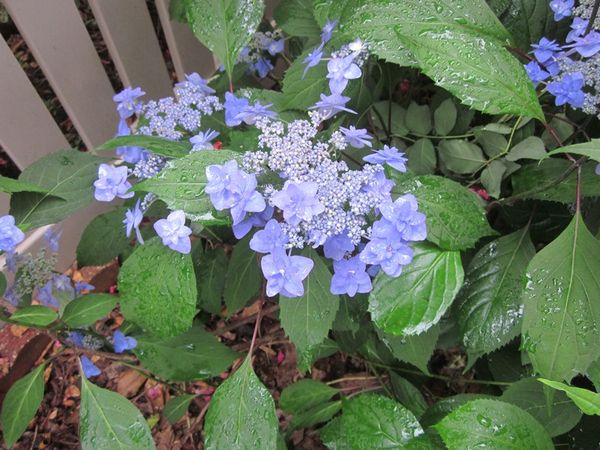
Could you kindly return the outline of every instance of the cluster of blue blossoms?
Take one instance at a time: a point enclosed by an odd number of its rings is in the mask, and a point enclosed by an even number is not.
[[[243,48],[238,58],[239,62],[246,63],[251,71],[256,74],[259,78],[265,78],[274,67],[272,62],[272,58],[283,52],[285,41],[281,30],[277,30],[264,32],[256,32],[247,46]]]
[[[597,30],[597,23],[590,23],[593,7],[593,2],[588,0],[582,0],[577,7],[574,0],[552,0],[549,5],[554,13],[554,20],[558,22],[568,18],[573,18],[570,26],[570,30],[566,37],[566,43],[562,45],[545,37],[532,46],[535,59],[525,66],[526,70],[534,85],[545,83],[547,91],[553,95],[557,106],[568,104],[575,108],[582,109],[585,113],[598,115],[600,102],[600,34]]]

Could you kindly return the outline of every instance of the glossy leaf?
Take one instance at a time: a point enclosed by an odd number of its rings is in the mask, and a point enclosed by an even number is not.
[[[416,418],[410,411],[395,401],[384,396],[373,394],[364,394],[343,401],[342,431],[349,446],[352,450],[394,448],[400,448],[413,438],[422,434],[423,430]]]
[[[250,235],[238,242],[234,249],[229,262],[226,278],[224,292],[224,299],[228,309],[229,316],[245,306],[249,302],[257,298],[260,291],[263,278],[262,273],[259,266],[257,254],[250,249],[249,244],[251,237]]]
[[[393,372],[390,372],[390,380],[392,389],[394,396],[400,403],[411,411],[417,418],[421,417],[427,408],[427,403],[421,392],[409,381]]]
[[[192,146],[187,140],[179,141],[175,141],[156,136],[136,135],[120,136],[113,138],[101,145],[98,149],[101,150],[115,149],[122,146],[130,146],[141,147],[153,153],[167,157],[178,158],[185,156],[190,152]]]
[[[185,255],[172,250],[162,244],[159,238],[153,238],[137,248],[127,259],[122,266],[118,278],[118,284],[122,313],[129,320],[134,322],[150,333],[163,337],[177,336],[191,328],[196,311],[197,292],[192,260],[189,254]],[[167,306],[170,314],[164,314]]]
[[[323,259],[312,249],[308,247],[303,250],[301,255],[313,259],[314,266],[309,275],[304,281],[304,296],[295,298],[288,298],[281,295],[279,300],[280,310],[280,318],[283,329],[300,351],[306,348],[320,343],[326,338],[334,320],[339,306],[339,296],[331,294],[329,289],[331,280],[331,274]]]
[[[126,237],[124,222],[126,208],[118,208],[113,211],[99,215],[92,220],[85,229],[80,240],[76,250],[78,266],[97,266],[102,265],[110,261],[128,248],[130,239],[135,236]]]
[[[188,22],[197,38],[217,56],[224,66],[227,73],[231,76],[234,65],[242,49],[250,40],[262,19],[264,6],[262,0],[184,0],[187,12]]]
[[[44,392],[44,364],[41,364],[28,374],[16,381],[7,392],[2,404],[2,409],[0,417],[2,426],[2,431],[5,444],[10,449],[21,436],[36,413],[42,401]]]
[[[319,404],[308,409],[295,414],[288,427],[288,431],[297,429],[310,427],[316,424],[329,421],[330,419],[342,409],[342,401],[338,400]]]
[[[24,325],[45,327],[49,325],[57,319],[58,315],[54,309],[41,305],[31,305],[19,309],[10,316],[10,320],[16,323]]]
[[[167,338],[143,335],[136,337],[138,344],[134,351],[144,366],[153,373],[171,381],[192,381],[216,376],[225,371],[240,355],[221,343],[212,335],[197,325],[190,330],[178,336]]]
[[[204,188],[207,182],[205,170],[207,166],[214,164],[222,164],[229,160],[236,159],[237,153],[226,150],[218,151],[204,151],[194,152],[182,158],[173,161],[156,176],[145,180],[135,185],[132,190],[139,192],[151,192],[157,195],[159,199],[163,200],[171,210],[183,209],[187,216],[196,221],[213,218],[212,214],[213,208],[209,198],[204,192]]]
[[[281,392],[280,405],[282,409],[292,414],[297,414],[302,411],[309,409],[315,406],[326,402],[339,392],[337,389],[331,387],[324,383],[310,379],[302,379],[288,386]]]
[[[490,398],[490,396],[481,394],[472,394],[466,393],[464,394],[459,394],[443,398],[430,405],[420,419],[421,424],[425,427],[429,427],[439,422],[451,412],[463,405],[473,400],[485,398]]]
[[[453,411],[434,427],[439,433],[450,450],[455,450],[479,447],[483,448],[504,449],[553,450],[554,446],[549,436],[544,429],[531,415],[520,408],[511,404],[499,401],[487,399],[478,399],[467,403]]]
[[[81,381],[81,396],[79,429],[80,443],[83,450],[147,450],[155,448],[150,429],[147,422],[137,408],[129,401],[118,393],[98,387],[82,376]]]
[[[414,254],[413,261],[404,268],[400,276],[396,278],[391,278],[381,271],[376,277],[373,284],[373,289],[369,296],[369,311],[373,320],[382,331],[399,336],[420,334],[430,328],[438,322],[451,304],[463,283],[463,270],[459,252],[453,251],[444,251],[430,244],[421,244],[413,246]]]
[[[316,21],[313,13],[312,0],[289,0],[279,4],[275,12],[274,17],[278,26],[282,28],[285,33],[292,36],[308,37],[318,39],[321,32],[321,28]]]
[[[392,192],[398,195],[406,193],[412,193],[417,197],[419,208],[426,216],[428,233],[427,239],[444,250],[463,250],[474,246],[481,237],[495,234],[488,224],[484,208],[476,195],[463,186],[449,179],[432,175],[426,175],[412,178],[404,182],[398,182]]]
[[[439,143],[438,151],[440,159],[446,168],[453,172],[461,174],[468,174],[473,173],[480,169],[486,161],[486,159],[481,149],[476,145],[464,140],[456,139],[444,140]]]
[[[279,106],[280,110],[299,109],[305,109],[314,105],[320,98],[320,94],[328,92],[328,81],[326,77],[327,71],[327,61],[322,61],[314,67],[310,67],[304,76],[304,71],[306,67],[304,60],[312,49],[310,49],[301,54],[286,71],[282,83],[282,89],[283,97]]]
[[[102,293],[96,294],[92,293],[75,299],[67,304],[61,319],[70,327],[75,328],[92,325],[97,321],[109,314],[115,308],[118,298],[117,296]]]
[[[593,237],[584,223],[580,214],[577,212],[571,223],[555,240],[540,251],[531,261],[527,270],[528,282],[522,296],[522,301],[525,305],[522,330],[523,336],[522,346],[528,353],[535,370],[543,376],[551,379],[570,381],[577,373],[581,373],[600,356],[600,348],[597,344],[600,339],[600,331],[597,324],[600,323],[600,304],[593,299],[600,298],[600,274],[597,269],[600,265],[600,242]]]
[[[162,413],[172,425],[175,425],[186,413],[192,401],[197,395],[191,394],[183,394],[176,397],[171,398],[165,405]]]
[[[219,314],[221,310],[222,301],[226,278],[228,261],[223,249],[208,249],[202,253],[201,258],[197,263],[195,260],[195,266],[198,294],[198,303],[201,308],[213,314]]]
[[[427,365],[435,347],[440,333],[440,328],[437,324],[427,331],[419,335],[398,337],[389,334],[379,333],[380,338],[390,350],[394,356],[401,361],[410,363],[425,373],[429,373]]]
[[[457,316],[462,340],[470,357],[476,358],[483,354],[488,353],[504,345],[519,334],[522,317],[522,302],[520,296],[525,283],[525,273],[529,262],[535,254],[535,249],[530,239],[528,229],[526,228],[495,240],[482,247],[472,259],[466,273],[465,284],[457,300]]]
[[[249,356],[235,373],[219,386],[213,395],[205,420],[204,428],[205,434],[205,446],[206,450],[236,449],[275,449],[278,431],[278,422],[275,410],[275,404],[269,392],[257,377],[252,368]]]
[[[37,227],[48,224],[59,222],[81,208],[92,202],[93,198],[93,182],[97,177],[98,166],[110,160],[94,156],[89,153],[72,150],[62,150],[41,158],[26,168],[19,177],[19,181],[35,184],[47,190],[47,193],[25,192],[19,192],[12,195],[10,213],[15,219],[18,224],[27,224],[32,227]]]
[[[557,392],[549,397],[545,391],[544,386],[534,378],[526,378],[516,382],[508,387],[502,396],[502,400],[520,407],[534,417],[539,423],[543,425],[549,435],[553,437],[566,433],[576,426],[581,418],[582,414],[572,401],[562,392]]]
[[[544,379],[539,379],[540,382],[557,390],[562,391],[587,415],[600,415],[600,394],[589,390],[571,386],[562,383]]]

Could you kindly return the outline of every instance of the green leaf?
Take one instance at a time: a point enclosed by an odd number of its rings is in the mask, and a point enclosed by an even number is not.
[[[221,164],[236,158],[239,154],[226,150],[218,151],[202,151],[194,152],[182,158],[172,161],[156,176],[143,181],[135,185],[132,190],[138,192],[151,192],[157,195],[159,199],[163,200],[171,210],[183,209],[187,216],[194,221],[201,221],[206,218],[212,218],[213,208],[209,198],[204,192],[204,188],[207,182],[205,170],[207,166],[214,164]]]
[[[233,67],[241,51],[251,39],[262,18],[264,6],[262,0],[184,0],[187,12],[188,22],[197,38],[216,55],[231,78]]]
[[[198,303],[200,307],[209,312],[215,314],[219,314],[221,310],[222,301],[226,278],[228,261],[222,248],[205,250],[199,262],[194,261],[194,267],[196,272],[196,276],[198,295]]]
[[[485,130],[479,130],[475,132],[477,137],[477,142],[483,149],[486,155],[491,158],[497,157],[501,154],[506,151],[508,146],[508,142],[506,137],[499,133],[489,131]]]
[[[600,394],[589,390],[571,386],[561,383],[541,378],[538,380],[546,385],[563,392],[577,405],[582,412],[588,415],[600,415]]]
[[[430,244],[413,245],[414,253],[412,263],[406,266],[399,277],[393,278],[380,271],[374,281],[372,290],[369,296],[369,311],[373,320],[382,331],[399,336],[420,334],[439,322],[443,314],[447,311],[463,283],[463,270],[459,251],[444,251]]]
[[[171,398],[165,405],[162,413],[167,420],[174,426],[186,413],[192,401],[197,395],[191,394],[183,394],[176,397]]]
[[[144,366],[153,373],[171,381],[192,381],[216,376],[225,371],[240,355],[218,341],[216,337],[206,331],[197,324],[192,329],[178,336],[167,338],[146,335],[136,336],[138,344],[134,351]]]
[[[345,435],[342,429],[342,417],[338,416],[329,422],[323,427],[319,431],[320,438],[324,445],[330,450],[346,450],[350,448]]]
[[[472,259],[466,273],[464,288],[460,293],[457,302],[457,316],[462,340],[470,357],[476,358],[503,346],[520,333],[522,302],[520,296],[524,285],[527,266],[536,253],[527,228],[523,229],[495,240],[482,247]]]
[[[596,360],[588,367],[586,375],[591,380],[595,387],[597,392],[600,392],[600,358]]]
[[[115,307],[118,299],[116,296],[102,293],[94,294],[93,293],[75,299],[67,304],[62,317],[62,321],[72,328],[77,328],[92,325],[97,321],[109,314]]]
[[[331,294],[330,290],[331,274],[323,259],[311,248],[307,247],[302,251],[301,255],[314,261],[314,266],[304,283],[304,295],[296,298],[288,298],[281,295],[279,299],[281,324],[285,332],[300,351],[308,347],[321,343],[327,336],[334,320],[339,306],[339,296]]]
[[[110,261],[128,248],[130,239],[125,235],[125,228],[123,224],[126,208],[122,207],[106,213],[99,215],[92,220],[85,229],[77,247],[77,261],[79,266],[97,266],[102,265]]]
[[[323,403],[315,406],[304,411],[302,411],[294,415],[288,427],[288,432],[301,428],[305,428],[310,427],[316,424],[328,421],[342,409],[342,400]]]
[[[410,132],[406,126],[406,110],[396,103],[388,100],[384,100],[374,103],[371,109],[374,125],[381,130],[386,130],[395,136],[401,137],[405,136]]]
[[[453,172],[461,174],[470,174],[475,172],[482,167],[486,159],[481,149],[476,145],[465,140],[457,139],[450,140],[442,140],[439,144],[438,148],[439,156],[442,162],[447,169]]]
[[[432,122],[430,109],[428,105],[420,105],[413,101],[409,106],[406,113],[406,127],[412,132],[421,135],[426,135],[432,130]]]
[[[403,182],[397,182],[392,192],[397,195],[408,193],[415,195],[418,201],[420,211],[425,214],[428,232],[428,240],[445,250],[463,250],[474,246],[481,237],[495,234],[488,224],[484,208],[476,195],[460,184],[443,177],[431,175],[413,177]]]
[[[452,98],[448,98],[442,102],[438,108],[434,112],[434,120],[436,135],[445,136],[449,134],[455,126],[458,112],[456,107]]]
[[[150,429],[147,422],[137,408],[129,401],[118,393],[98,387],[82,376],[81,381],[81,396],[79,433],[82,450],[146,450],[155,448]]]
[[[480,178],[482,184],[492,198],[499,198],[501,193],[501,186],[502,180],[508,168],[500,161],[494,159],[482,172]]]
[[[544,429],[531,415],[520,408],[511,404],[499,401],[487,399],[478,399],[465,404],[453,411],[434,427],[438,431],[446,445],[451,449],[463,449],[479,447],[483,448],[498,449],[552,450],[554,447],[550,438]]]
[[[161,337],[177,336],[191,328],[196,311],[196,301],[197,297],[196,284],[191,257],[169,249],[156,237],[139,246],[127,259],[122,266],[118,278],[118,284],[122,312],[125,318],[134,322],[148,332]]]
[[[339,350],[336,342],[326,337],[321,343],[302,349],[296,349],[297,363],[298,370],[303,373],[310,371],[312,366],[317,359],[325,358],[334,354]]]
[[[326,402],[339,392],[337,389],[331,387],[324,383],[310,379],[302,379],[288,386],[281,392],[280,403],[280,407],[287,412],[294,415],[318,405]]]
[[[304,60],[313,49],[308,49],[298,57],[286,71],[282,83],[283,98],[278,106],[282,110],[297,109],[304,110],[315,104],[320,98],[321,93],[327,92],[328,87],[326,61],[322,61],[314,67],[310,67],[304,76],[304,71],[306,67]]]
[[[429,427],[439,422],[451,412],[463,405],[475,399],[490,398],[490,396],[481,394],[470,394],[459,394],[443,398],[434,403],[428,408],[420,419],[421,424],[425,427]]]
[[[553,158],[544,160],[538,164],[531,164],[524,166],[512,176],[513,195],[518,195],[523,198],[553,201],[568,203],[575,202],[577,178],[576,171],[572,171],[565,179],[564,177],[571,165],[570,161]],[[600,178],[595,173],[596,163],[589,162],[582,165],[581,180],[581,197],[591,197],[600,196]],[[541,191],[541,189],[553,183],[553,185]]]
[[[522,330],[523,336],[522,346],[528,353],[535,370],[543,376],[552,379],[569,381],[578,373],[583,373],[600,355],[600,348],[597,344],[600,338],[600,331],[597,325],[600,321],[600,303],[594,300],[600,297],[600,274],[597,269],[600,265],[600,242],[593,237],[584,223],[580,214],[577,212],[571,223],[555,240],[540,251],[531,261],[527,269],[528,283],[522,295],[522,301],[525,305]]]
[[[275,404],[269,392],[257,377],[252,369],[250,356],[248,357],[235,373],[217,388],[211,400],[210,406],[207,412],[204,425],[205,437],[205,449],[210,450],[233,449],[247,450],[262,449],[275,449],[278,431],[278,422],[275,410]]]
[[[115,149],[122,146],[130,146],[141,147],[153,153],[167,157],[178,158],[182,157],[188,154],[193,147],[187,140],[183,141],[175,141],[156,136],[136,135],[120,136],[113,138],[101,145],[98,149],[103,150]]]
[[[417,175],[431,174],[435,171],[437,164],[437,159],[434,147],[431,141],[427,138],[423,138],[416,141],[416,142],[406,149],[406,154],[408,158],[408,168]]]
[[[559,147],[556,136],[558,136],[560,142],[563,142],[573,135],[575,129],[568,118],[565,114],[558,113],[550,122],[548,127],[542,133],[541,137],[547,149],[552,150]],[[554,133],[550,133],[549,129],[552,129]]]
[[[21,436],[36,413],[42,401],[44,392],[44,371],[45,365],[41,364],[26,375],[15,382],[7,392],[2,404],[1,418],[2,430],[4,439],[6,446],[10,449]]]
[[[421,417],[427,408],[427,403],[421,392],[409,381],[393,372],[390,372],[390,380],[392,389],[394,396],[400,403],[411,411],[417,418]]]
[[[44,187],[36,185],[36,184],[3,176],[0,175],[0,192],[10,193],[23,192],[35,192],[45,194],[48,192],[48,189]]]
[[[263,278],[258,262],[258,255],[250,249],[249,242],[252,236],[249,235],[235,245],[228,267],[224,291],[224,299],[228,309],[228,315],[233,314],[259,295]]]
[[[59,222],[73,213],[91,202],[93,198],[93,182],[97,177],[98,166],[109,159],[96,157],[88,153],[71,150],[62,150],[43,157],[26,168],[19,177],[19,181],[35,184],[47,190],[45,194],[34,192],[18,192],[12,195],[11,200],[10,214],[14,216],[17,224],[27,224],[32,227],[36,227]]]
[[[547,154],[545,150],[544,142],[538,136],[529,136],[510,149],[509,153],[506,155],[506,159],[513,162],[522,159],[530,159],[539,160],[545,158]]]
[[[10,320],[21,325],[36,326],[44,327],[47,326],[56,320],[58,316],[56,310],[42,305],[31,305],[18,309],[15,313],[10,316]]]
[[[317,23],[313,14],[312,0],[288,0],[280,3],[275,11],[274,16],[278,26],[282,28],[285,33],[292,36],[306,37],[318,39],[322,30]]]
[[[393,400],[376,394],[363,394],[343,402],[342,429],[350,448],[355,450],[370,449],[400,448],[413,438],[423,434],[423,430],[416,418],[409,410]]]
[[[382,332],[378,332],[380,338],[390,350],[394,356],[401,361],[410,363],[425,373],[429,373],[427,365],[435,347],[440,333],[440,326],[436,325],[420,335],[399,337],[388,334]]]
[[[526,377],[532,376],[533,372],[530,366],[525,366],[522,360],[521,352],[508,346],[506,346],[496,351],[486,357],[489,368],[494,380],[505,382],[514,382]]]
[[[558,148],[544,155],[547,157],[557,154],[562,154],[566,153],[587,156],[595,161],[600,162],[600,139],[592,139],[591,141],[586,143],[576,144]]]
[[[549,435],[553,437],[566,433],[576,426],[580,420],[582,415],[576,406],[569,400],[565,394],[561,392],[551,396],[551,399],[547,396],[544,387],[534,378],[525,378],[514,383],[504,392],[501,398],[504,401],[518,406],[533,416],[546,430]]]
[[[0,295],[2,295],[5,293],[7,286],[7,282],[5,274],[2,272],[0,272]]]

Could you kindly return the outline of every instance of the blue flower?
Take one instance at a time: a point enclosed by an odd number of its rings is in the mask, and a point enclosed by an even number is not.
[[[80,358],[81,366],[86,377],[87,378],[89,378],[97,376],[101,374],[101,370],[86,356],[81,356]]]
[[[53,284],[56,289],[61,292],[69,294],[73,299],[75,295],[75,288],[73,287],[71,279],[67,275],[61,274],[59,275],[54,275],[52,279]]]
[[[374,164],[387,164],[397,170],[401,172],[406,172],[406,166],[407,158],[404,157],[404,153],[398,151],[397,147],[390,147],[385,144],[384,148],[364,157],[363,156],[363,160],[369,163]]]
[[[293,226],[298,225],[302,220],[309,221],[312,217],[321,213],[326,209],[316,197],[318,189],[317,183],[311,182],[302,182],[298,183],[286,181],[282,190],[274,194],[271,198],[272,203],[277,207],[283,211],[283,215],[286,222]]]
[[[392,241],[382,238],[376,238],[369,241],[359,256],[360,260],[367,264],[380,265],[382,270],[388,275],[392,277],[396,277],[400,275],[403,267],[411,262],[413,257],[413,251],[409,246],[400,240]]]
[[[271,219],[266,224],[263,230],[258,231],[252,238],[249,244],[251,249],[259,253],[271,253],[283,249],[288,242],[288,238],[284,233],[279,223],[275,219]]]
[[[323,245],[323,248],[325,257],[329,258],[336,261],[344,258],[346,254],[354,251],[355,246],[347,235],[348,234],[340,234],[331,237],[327,239]]]
[[[5,291],[3,295],[6,300],[10,303],[15,306],[17,305],[19,301],[19,297],[14,290],[13,286],[9,286]]]
[[[113,101],[117,102],[117,110],[121,119],[126,119],[141,111],[141,103],[136,101],[136,99],[146,94],[139,86],[133,89],[131,87],[127,87],[119,93],[113,96]]]
[[[17,269],[17,266],[20,261],[21,260],[20,255],[13,250],[5,253],[5,264],[9,272],[16,273]]]
[[[134,193],[132,192],[126,192],[133,186],[127,180],[128,170],[125,166],[116,167],[106,164],[100,164],[98,171],[98,178],[94,183],[95,188],[94,197],[99,201],[111,201],[116,197],[125,199],[133,197]]]
[[[600,33],[593,31],[582,37],[575,37],[574,39],[575,43],[568,46],[569,48],[573,48],[582,56],[587,58],[593,56],[600,51]]]
[[[600,164],[598,164],[595,169],[595,173],[598,175],[600,175]]]
[[[354,63],[354,54],[349,55],[344,57],[335,57],[330,59],[327,65],[328,73],[326,77],[330,79],[329,86],[333,94],[341,94],[346,87],[349,80],[358,78],[363,74],[357,64]]]
[[[587,28],[589,21],[579,17],[575,17],[570,26],[571,30],[566,37],[566,42],[574,42],[575,38],[579,37],[584,33]]]
[[[283,52],[285,42],[283,38],[279,39],[271,39],[268,43],[265,48],[271,56],[275,56],[280,53]]]
[[[558,22],[564,18],[571,16],[572,12],[572,9],[574,5],[574,0],[554,0],[550,2],[550,7],[554,13],[554,20]]]
[[[406,241],[420,241],[426,239],[427,233],[425,215],[418,211],[418,204],[414,195],[410,194],[406,194],[393,201],[389,200],[383,202],[379,205],[379,209],[383,217],[379,222],[386,220],[390,222],[399,234],[400,238]],[[383,234],[377,237],[390,236],[387,230]],[[374,235],[378,235],[374,223]]]
[[[306,74],[309,68],[313,67],[319,64],[319,63],[323,57],[323,44],[316,48],[306,56],[303,62],[306,64],[302,77],[303,79]]]
[[[82,293],[84,291],[90,291],[95,290],[95,286],[85,282],[76,282],[74,288],[75,286],[75,291],[78,295]]]
[[[348,127],[350,128],[340,127],[341,132],[342,132],[347,143],[353,147],[359,149],[365,147],[365,146],[372,147],[372,143],[371,142],[372,136],[369,135],[366,129],[357,129],[353,126]]]
[[[132,146],[121,146],[116,149],[116,154],[122,157],[124,161],[134,164],[142,160],[148,160],[149,152],[140,147]],[[119,122],[117,131],[116,136],[127,136],[131,135],[131,131],[125,119],[121,119]]]
[[[270,297],[280,294],[287,297],[298,297],[304,295],[304,289],[302,281],[308,276],[314,265],[313,261],[309,258],[301,256],[288,256],[283,250],[279,250],[264,256],[261,260],[261,265],[262,271],[267,281],[266,294]]]
[[[113,335],[113,341],[114,351],[117,353],[122,353],[128,350],[134,349],[137,345],[137,340],[132,337],[124,335],[120,330],[116,330]]]
[[[239,120],[249,125],[254,125],[257,118],[262,117],[276,117],[276,113],[268,109],[272,105],[270,104],[264,105],[257,101],[253,106],[247,105],[235,116],[235,120]]]
[[[7,215],[0,217],[0,250],[7,252],[11,252],[14,251],[15,247],[25,239],[25,235],[15,224],[15,218],[11,215]]]
[[[390,196],[390,193],[395,184],[392,180],[390,180],[385,176],[384,172],[377,172],[372,179],[370,183],[362,186],[360,190],[361,192],[370,193],[375,197],[378,198],[382,197],[386,198]]]
[[[212,150],[213,148],[211,141],[221,134],[220,133],[209,128],[206,132],[200,132],[196,135],[191,138],[189,142],[193,144],[192,152],[196,151],[205,150]]]
[[[550,75],[550,74],[541,68],[539,64],[535,61],[530,61],[525,67],[527,74],[535,86],[536,86],[542,81],[546,80]]]
[[[128,209],[125,214],[125,218],[123,222],[125,224],[126,232],[126,236],[129,237],[133,229],[135,229],[137,239],[140,244],[144,244],[144,241],[140,231],[139,226],[143,219],[143,212],[140,208],[140,200],[138,199],[133,209]]]
[[[332,117],[339,112],[344,111],[356,114],[356,111],[350,109],[345,107],[345,105],[350,99],[350,97],[339,95],[341,94],[332,93],[329,97],[324,94],[320,94],[321,100],[309,109],[318,109],[324,120]]]
[[[232,228],[234,235],[237,239],[241,239],[254,227],[264,227],[267,222],[272,218],[274,210],[273,206],[266,205],[265,209],[261,212],[254,213],[245,218],[237,224],[232,225]]]
[[[348,259],[344,259],[334,262],[334,274],[331,281],[330,292],[335,295],[347,294],[348,296],[353,297],[358,293],[369,293],[372,289],[372,285],[370,276],[366,271],[366,264],[360,260],[358,256]]]
[[[241,124],[242,120],[236,117],[249,105],[248,99],[244,98],[239,98],[230,92],[226,92],[224,105],[225,111],[225,121],[227,126],[231,127],[236,126]]]
[[[584,85],[584,79],[583,74],[579,72],[565,75],[560,81],[555,81],[548,84],[547,88],[549,92],[555,96],[555,103],[558,107],[567,103],[574,107],[579,108],[583,107],[585,99],[585,95],[582,89]]]
[[[268,74],[274,67],[270,60],[266,58],[262,57],[260,57],[256,62],[252,64],[253,69],[258,73],[259,78],[263,78],[267,76]]]
[[[532,48],[536,49],[533,52],[535,57],[540,63],[544,63],[553,57],[554,57],[557,52],[561,51],[561,47],[553,40],[549,40],[543,36],[537,44],[532,44]]]
[[[179,87],[189,87],[190,85],[195,87],[203,93],[208,95],[215,93],[215,90],[209,86],[208,87],[208,82],[197,73],[193,71],[193,73],[185,75],[186,80],[178,83],[174,86]]]
[[[263,211],[266,206],[264,199],[260,193],[256,190],[257,184],[256,176],[253,174],[248,174],[240,170],[237,177],[233,179],[228,188],[233,192],[235,200],[230,209],[231,216],[232,216],[234,225],[238,224],[244,219],[247,212],[254,213]]]
[[[185,213],[181,210],[177,210],[170,213],[166,219],[161,219],[154,223],[154,228],[158,236],[162,238],[162,243],[175,251],[185,254],[190,253],[191,249],[191,241],[189,236],[191,235],[192,231],[189,227],[185,226]]]
[[[240,171],[236,160],[232,160],[220,165],[213,165],[207,166],[205,170],[207,181],[204,191],[208,194],[213,205],[219,211],[230,208],[237,202],[237,194],[230,189],[233,180],[239,176]]]
[[[38,294],[37,296],[38,300],[42,305],[55,307],[59,307],[60,303],[53,294],[53,283],[51,279],[42,287],[38,289]]]
[[[328,20],[327,21],[325,25],[322,29],[322,31],[320,37],[322,45],[326,43],[331,39],[333,31],[335,28],[338,22],[337,20],[332,21]]]
[[[57,253],[59,248],[59,243],[63,230],[54,230],[53,228],[49,228],[44,234],[44,238],[51,252]]]
[[[69,341],[74,345],[81,348],[85,347],[84,338],[83,334],[77,331],[71,331],[68,336]]]

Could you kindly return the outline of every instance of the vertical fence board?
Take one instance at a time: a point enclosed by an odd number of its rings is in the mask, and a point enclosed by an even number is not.
[[[216,68],[215,60],[211,52],[199,42],[187,24],[179,23],[175,21],[171,21],[169,15],[169,0],[156,0],[156,5],[164,32],[179,81],[184,79],[184,74],[195,72],[206,78],[212,76]]]
[[[4,0],[4,4],[14,22],[25,39],[30,49],[85,143],[89,147],[98,146],[112,136],[116,128],[117,118],[112,100],[113,90],[73,0],[54,0],[50,1],[30,0]]]
[[[140,86],[147,93],[146,98],[156,99],[168,96],[171,92],[171,83],[145,0],[90,0],[89,2],[100,29],[124,86]]]
[[[40,98],[5,41],[0,36],[0,77],[2,84],[0,91],[0,143],[5,150],[18,167],[22,169],[46,154],[70,146]]]

